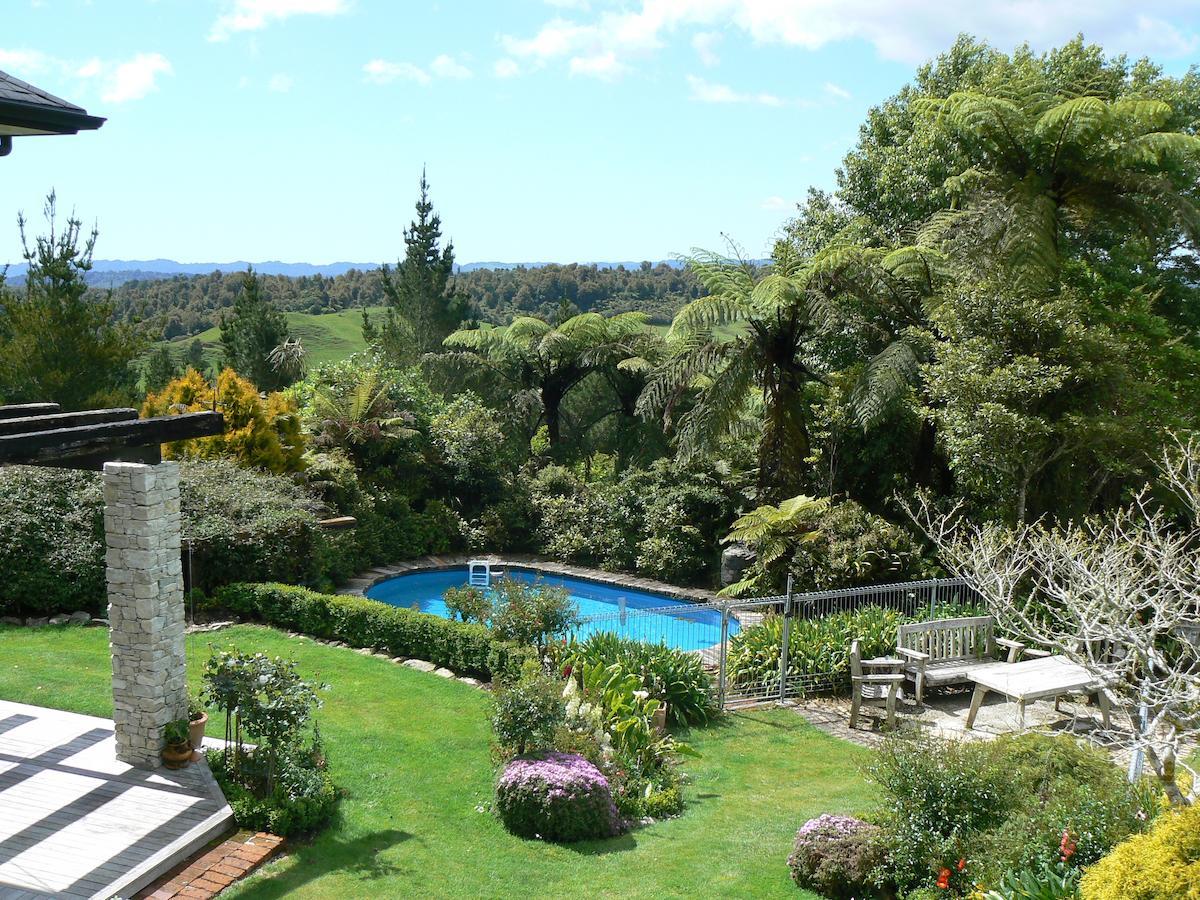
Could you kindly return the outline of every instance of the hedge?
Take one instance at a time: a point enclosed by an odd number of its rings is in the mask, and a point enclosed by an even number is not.
[[[495,639],[484,625],[459,622],[357,596],[324,594],[301,587],[273,583],[261,584],[239,583],[220,588],[212,598],[216,605],[244,618],[257,620],[328,640],[340,640],[354,647],[375,649],[391,655],[422,659],[466,675],[490,679],[518,675],[523,661],[536,655],[534,649]]]

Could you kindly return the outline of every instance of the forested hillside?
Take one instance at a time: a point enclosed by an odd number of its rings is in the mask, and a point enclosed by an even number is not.
[[[653,321],[668,322],[681,306],[705,293],[692,272],[663,263],[644,262],[637,268],[550,264],[534,268],[479,269],[454,275],[454,289],[466,294],[478,318],[501,325],[517,314],[555,315],[564,300],[580,310],[609,314],[630,311],[646,312]],[[215,272],[205,275],[182,275],[167,279],[126,281],[111,292],[116,316],[123,321],[148,320],[168,339],[197,334],[218,324],[221,310],[231,307],[242,282],[241,272]],[[386,303],[379,270],[353,270],[334,277],[318,275],[296,277],[261,275],[263,294],[282,311],[318,314]]]

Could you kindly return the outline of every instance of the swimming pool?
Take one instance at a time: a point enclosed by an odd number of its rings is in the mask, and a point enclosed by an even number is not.
[[[702,650],[719,644],[721,637],[721,616],[719,612],[660,594],[566,576],[544,575],[525,569],[508,568],[507,576],[526,583],[538,582],[567,589],[583,620],[573,633],[580,639],[605,631],[652,643],[661,643],[683,650]],[[402,574],[379,582],[365,592],[367,597],[399,607],[411,608],[446,618],[450,615],[443,599],[444,592],[451,587],[461,587],[467,584],[467,567]],[[732,617],[729,622],[729,635],[738,632],[738,623]],[[621,597],[628,613],[621,621]],[[651,609],[653,613],[639,614],[635,611]]]

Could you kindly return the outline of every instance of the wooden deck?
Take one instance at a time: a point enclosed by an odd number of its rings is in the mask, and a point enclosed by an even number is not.
[[[23,704],[0,701],[0,900],[128,896],[232,827],[232,814],[205,763],[195,763],[180,771],[136,769],[116,760],[112,721]]]

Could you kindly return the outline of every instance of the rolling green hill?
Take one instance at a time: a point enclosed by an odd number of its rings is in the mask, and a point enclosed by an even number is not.
[[[363,310],[355,308],[334,313],[314,314],[294,312],[286,313],[290,335],[299,339],[308,352],[308,362],[310,367],[338,361],[366,348],[361,332]],[[220,353],[220,328],[213,327],[197,335],[177,339],[166,343],[180,360],[193,339],[199,339],[204,346],[206,364],[211,365],[218,360]],[[382,313],[383,307],[373,307],[368,310],[373,314]]]

